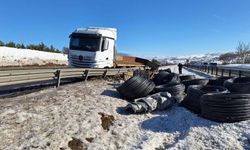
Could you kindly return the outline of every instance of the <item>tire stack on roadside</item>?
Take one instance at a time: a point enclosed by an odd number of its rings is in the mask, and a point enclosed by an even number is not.
[[[246,120],[250,119],[250,77],[237,78],[221,77],[208,80],[209,79],[198,79],[193,75],[180,75],[172,73],[170,69],[162,70],[151,79],[148,79],[141,76],[135,76],[126,81],[117,89],[121,96],[128,100],[132,102],[129,107],[135,113],[142,113],[150,112],[154,110],[163,110],[157,108],[169,108],[175,103],[176,103],[203,117],[214,121],[223,122],[234,122]],[[168,93],[166,97],[161,97],[162,93]],[[163,101],[165,102],[163,107],[160,106],[163,105]]]
[[[208,119],[215,121],[222,122],[235,122],[242,121],[250,119],[250,77],[244,77],[240,78],[232,78],[225,81],[224,82],[224,87],[228,89],[231,93],[211,94],[206,94],[201,97],[201,116]]]

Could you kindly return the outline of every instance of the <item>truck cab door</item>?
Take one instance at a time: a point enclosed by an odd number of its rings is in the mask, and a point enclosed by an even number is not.
[[[114,40],[109,38],[104,38],[102,44],[102,48],[101,53],[102,57],[102,61],[104,61],[106,65],[106,67],[113,67],[114,55]]]

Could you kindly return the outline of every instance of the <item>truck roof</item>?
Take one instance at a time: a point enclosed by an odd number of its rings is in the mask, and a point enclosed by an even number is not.
[[[117,29],[115,28],[98,27],[89,27],[87,28],[78,28],[72,33],[76,33],[91,34],[100,34],[105,37],[111,38],[116,40],[117,38]]]

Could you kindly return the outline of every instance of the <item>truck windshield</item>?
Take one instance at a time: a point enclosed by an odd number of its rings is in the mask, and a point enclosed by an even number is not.
[[[101,38],[99,37],[82,37],[82,36],[80,37],[72,36],[70,42],[70,49],[73,50],[90,51],[99,51],[100,47],[100,42]]]

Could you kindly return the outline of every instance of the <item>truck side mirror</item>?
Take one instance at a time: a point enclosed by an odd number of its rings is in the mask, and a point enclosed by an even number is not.
[[[103,40],[102,51],[108,50],[109,44],[109,40],[107,39],[105,39]]]

